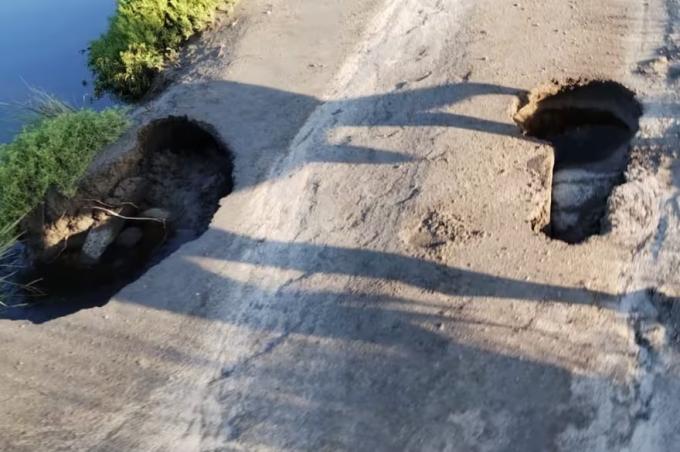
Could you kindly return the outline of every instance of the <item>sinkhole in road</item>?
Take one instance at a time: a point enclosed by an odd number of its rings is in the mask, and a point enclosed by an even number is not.
[[[103,305],[120,289],[138,278],[152,266],[158,263],[184,244],[195,239],[207,230],[221,199],[232,191],[232,160],[229,152],[209,126],[183,117],[168,117],[151,122],[139,130],[133,149],[84,178],[75,197],[48,197],[40,212],[30,215],[25,225],[27,238],[24,242],[24,254],[28,269],[24,280],[40,279],[35,287],[47,296],[38,298],[25,309],[13,312],[15,317],[41,321],[71,313],[84,308]]]
[[[592,236],[600,233],[602,220],[606,212],[607,202],[614,187],[623,182],[624,173],[629,160],[630,142],[638,130],[642,109],[633,92],[617,82],[605,80],[571,80],[563,84],[555,82],[533,90],[522,103],[513,118],[525,135],[549,142],[554,150],[554,160],[550,204],[550,218],[543,221],[543,230],[549,237],[573,244],[580,243]]]

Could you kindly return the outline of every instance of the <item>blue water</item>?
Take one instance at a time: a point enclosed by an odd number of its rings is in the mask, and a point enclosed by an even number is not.
[[[113,103],[110,98],[94,99],[91,73],[87,67],[87,55],[85,51],[89,42],[98,37],[106,30],[109,18],[115,10],[116,0],[0,0],[0,102],[25,102],[31,94],[28,86],[44,90],[74,105],[100,109]],[[8,142],[23,127],[14,110],[0,106],[0,142]]]

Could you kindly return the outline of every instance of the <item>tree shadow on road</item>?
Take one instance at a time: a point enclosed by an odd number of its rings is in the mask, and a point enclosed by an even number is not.
[[[502,135],[525,139],[515,124],[449,112],[455,105],[483,96],[523,97],[528,93],[523,90],[484,83],[465,82],[415,89],[396,89],[391,92],[361,97],[326,101],[308,96],[265,87],[234,82],[214,81],[185,86],[178,94],[179,99],[201,99],[198,103],[187,105],[179,101],[167,100],[172,111],[206,121],[220,131],[221,137],[233,152],[238,176],[236,190],[265,182],[272,174],[268,171],[252,174],[244,169],[254,165],[269,169],[272,163],[285,157],[295,150],[297,166],[311,163],[378,164],[392,165],[417,161],[419,157],[404,149],[398,151],[353,144],[350,135],[333,140],[328,135],[344,128],[371,128],[375,129],[417,127],[446,127],[488,134]],[[306,152],[304,144],[310,140],[314,152]]]
[[[265,87],[232,82],[214,81],[181,87],[178,95],[179,99],[194,99],[186,104],[170,98],[165,105],[176,115],[185,115],[207,122],[218,131],[232,153],[235,161],[235,191],[270,181],[271,177],[282,177],[299,167],[314,163],[368,165],[397,165],[417,161],[419,157],[407,150],[394,151],[353,144],[350,137],[333,143],[327,134],[344,127],[376,128],[387,127],[436,127],[457,128],[482,133],[500,134],[522,138],[519,130],[512,124],[452,113],[445,110],[459,103],[480,96],[498,95],[509,96],[521,96],[525,94],[522,90],[482,83],[464,82],[418,89],[396,89],[392,92],[356,98],[323,101],[312,97]],[[73,303],[11,310],[0,313],[2,317],[43,322],[92,306],[101,306],[129,280],[102,289],[91,301],[79,295],[73,297]],[[299,153],[274,176],[271,166],[284,160],[292,152]],[[164,249],[165,256],[176,250],[179,245]],[[311,137],[313,143],[306,147],[303,143]]]
[[[492,299],[546,304],[567,303],[600,306],[617,298],[614,294],[517,280],[448,267],[437,263],[391,253],[312,244],[259,240],[213,229],[205,237],[207,247],[223,242],[230,245],[210,255],[215,274],[199,266],[205,257],[201,248],[187,249],[183,259],[170,262],[163,271],[186,276],[169,281],[159,271],[148,274],[146,287],[131,286],[120,294],[119,301],[210,319],[226,326],[224,343],[242,343],[247,336],[253,343],[248,354],[234,361],[225,349],[224,363],[202,394],[206,407],[224,407],[204,413],[200,420],[201,434],[207,444],[316,450],[443,450],[455,443],[458,451],[492,444],[495,450],[554,450],[559,435],[568,428],[583,429],[593,421],[597,408],[594,401],[573,399],[571,383],[576,369],[584,380],[610,382],[610,376],[593,373],[593,357],[572,331],[527,324],[522,320],[495,319],[483,314],[477,316],[465,307],[465,300]],[[229,265],[293,271],[288,282],[271,287],[230,277]],[[425,302],[382,292],[386,280],[425,290],[430,295],[456,296],[458,302]],[[629,352],[627,341],[609,348],[608,360],[626,360]],[[333,289],[318,290],[304,283],[320,276],[334,280]],[[513,345],[512,337],[521,337],[521,346]],[[161,294],[159,298],[147,299],[149,293]],[[481,430],[469,433],[471,423]],[[200,306],[186,300],[202,299]]]
[[[120,302],[210,319],[220,326],[187,344],[179,340],[155,345],[155,350],[122,330],[119,337],[84,325],[72,331],[80,345],[77,356],[101,353],[101,347],[114,347],[109,352],[155,365],[140,367],[124,360],[108,367],[125,387],[125,396],[110,402],[100,396],[102,387],[112,386],[108,375],[85,366],[63,375],[57,372],[31,383],[40,393],[37,413],[57,402],[66,414],[53,423],[44,442],[58,435],[67,437],[80,428],[99,433],[100,422],[119,410],[126,415],[106,437],[106,450],[144,450],[148,439],[152,444],[189,428],[201,440],[200,450],[258,449],[327,450],[472,450],[483,447],[501,451],[542,451],[555,449],[561,432],[586,428],[596,418],[597,402],[588,398],[573,398],[572,379],[609,383],[608,376],[587,375],[593,359],[567,331],[556,334],[503,319],[478,318],[452,304],[426,304],[404,297],[357,291],[310,290],[294,283],[271,289],[200,269],[189,255],[182,266],[163,269],[184,275],[165,282],[152,270],[146,289],[133,285],[116,297]],[[488,296],[515,296],[521,288],[537,291],[529,297],[556,296],[565,301],[587,301],[573,292],[561,294],[554,288],[492,278],[470,272],[439,271],[438,266],[384,253],[358,253],[341,248],[263,242],[214,231],[214,241],[227,239],[253,248],[254,257],[242,261],[256,266],[266,261],[257,257],[272,251],[280,255],[270,265],[320,273],[337,273],[339,278],[386,278],[420,286],[441,276],[457,276],[457,280],[437,289],[446,293],[476,293],[464,284],[496,284],[484,292]],[[55,336],[50,344],[35,343],[70,360],[74,338]],[[178,372],[192,366],[206,381],[173,379],[175,394],[164,389],[169,372]],[[203,340],[225,344],[216,356],[199,352],[191,356],[192,343]],[[497,336],[498,340],[521,336],[527,349],[504,349],[483,341]],[[285,264],[286,258],[314,256],[322,262],[314,270],[311,264]],[[21,422],[7,432],[9,443],[23,436]],[[348,264],[336,261],[355,258],[360,270],[347,274]],[[607,356],[611,362],[628,351],[609,348]],[[73,424],[69,413],[89,413],[82,423]],[[245,344],[251,343],[247,354],[233,358],[232,342],[241,354]],[[160,398],[158,389],[171,409],[154,405]],[[542,355],[531,354],[533,346],[544,351]],[[405,272],[395,272],[398,265],[406,265]],[[384,268],[385,260],[398,260]],[[133,411],[127,404],[134,398]]]

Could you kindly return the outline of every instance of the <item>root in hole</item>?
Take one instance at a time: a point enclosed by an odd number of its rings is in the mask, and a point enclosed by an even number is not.
[[[533,90],[513,118],[525,134],[551,143],[554,150],[554,164],[552,182],[550,216],[543,231],[549,236],[572,244],[582,242],[601,231],[601,223],[606,211],[607,201],[614,187],[623,182],[623,175],[629,160],[630,141],[637,132],[642,109],[633,92],[618,83],[611,81],[571,81],[565,84],[555,83]]]
[[[98,162],[82,182],[75,198],[66,198],[56,193],[50,193],[42,206],[25,220],[24,260],[28,268],[23,280],[41,279],[33,288],[47,295],[37,299],[19,300],[31,302],[28,307],[11,309],[2,315],[41,322],[85,308],[103,305],[119,290],[185,243],[196,238],[206,231],[220,201],[232,188],[232,163],[229,153],[207,126],[182,117],[171,117],[150,123],[139,132],[135,149],[103,162]]]

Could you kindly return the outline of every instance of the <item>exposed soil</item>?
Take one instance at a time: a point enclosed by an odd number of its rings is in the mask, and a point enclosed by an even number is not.
[[[600,232],[602,219],[606,210],[607,201],[614,187],[623,181],[623,173],[629,160],[629,143],[639,128],[638,121],[643,112],[633,92],[613,81],[586,81],[569,81],[565,84],[554,83],[534,90],[514,117],[526,135],[550,142],[554,149],[554,163],[550,219],[544,230],[550,237],[570,243],[579,243]]]
[[[50,194],[44,205],[30,216],[24,225],[27,231],[26,252],[29,268],[23,278],[31,281],[40,279],[34,288],[47,295],[38,306],[34,306],[29,318],[40,320],[105,302],[116,291],[141,275],[144,271],[183,244],[196,238],[207,229],[221,198],[229,193],[232,187],[230,155],[206,127],[182,117],[171,117],[153,122],[142,129],[138,136],[138,152],[131,152],[133,161],[117,162],[107,165],[105,170],[83,181],[81,191],[70,200],[56,193]],[[14,317],[26,316],[15,312]]]

